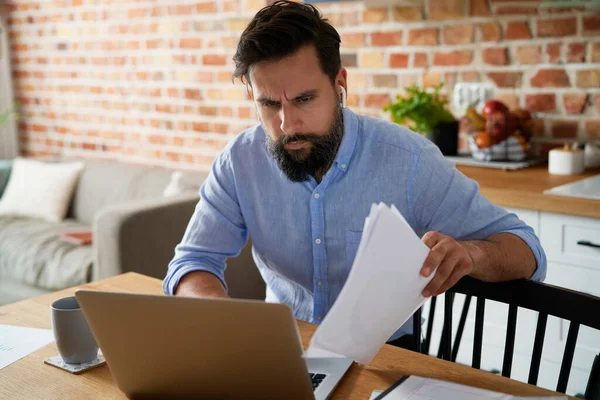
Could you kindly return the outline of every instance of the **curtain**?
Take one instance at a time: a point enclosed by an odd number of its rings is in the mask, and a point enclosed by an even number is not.
[[[5,18],[0,14],[0,114],[12,107],[14,103],[13,87],[11,78],[10,57],[7,32],[5,28]],[[16,123],[14,118],[10,118],[6,125],[0,129],[0,159],[10,159],[14,158],[19,154],[18,137]]]

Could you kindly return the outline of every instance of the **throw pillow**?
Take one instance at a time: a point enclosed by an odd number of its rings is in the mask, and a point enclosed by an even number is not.
[[[183,171],[174,171],[171,175],[170,181],[163,191],[163,196],[166,197],[178,196],[179,195],[186,194],[199,193],[200,185],[194,182],[186,176]]]
[[[12,167],[12,161],[10,160],[0,160],[0,198],[1,198],[9,179]]]
[[[16,215],[42,219],[53,222],[62,221],[65,217],[75,188],[85,164],[79,162],[61,163],[50,163],[31,159],[17,158],[14,162],[11,175],[4,194],[0,201],[0,215]]]

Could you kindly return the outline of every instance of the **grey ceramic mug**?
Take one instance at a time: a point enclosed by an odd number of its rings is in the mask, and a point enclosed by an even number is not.
[[[88,325],[84,315],[75,297],[73,296],[60,299],[52,303],[51,310],[51,317],[54,336],[60,355],[66,363],[83,363],[91,361],[98,357],[98,347],[93,335]]]

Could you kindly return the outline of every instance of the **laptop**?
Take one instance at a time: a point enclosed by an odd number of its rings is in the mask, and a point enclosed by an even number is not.
[[[79,290],[76,297],[120,390],[133,399],[159,398],[230,399],[327,399],[352,363],[349,358],[304,358],[297,326],[290,308],[286,305],[250,300],[186,298],[165,296]]]

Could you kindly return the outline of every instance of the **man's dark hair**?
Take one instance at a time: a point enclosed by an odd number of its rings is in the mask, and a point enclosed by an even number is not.
[[[249,70],[252,65],[264,61],[276,61],[293,54],[302,46],[313,44],[317,52],[321,68],[333,84],[335,84],[335,78],[341,67],[340,52],[340,37],[337,32],[313,5],[296,3],[289,1],[278,1],[259,11],[241,35],[236,52],[233,58],[236,68],[233,76],[249,82]]]

